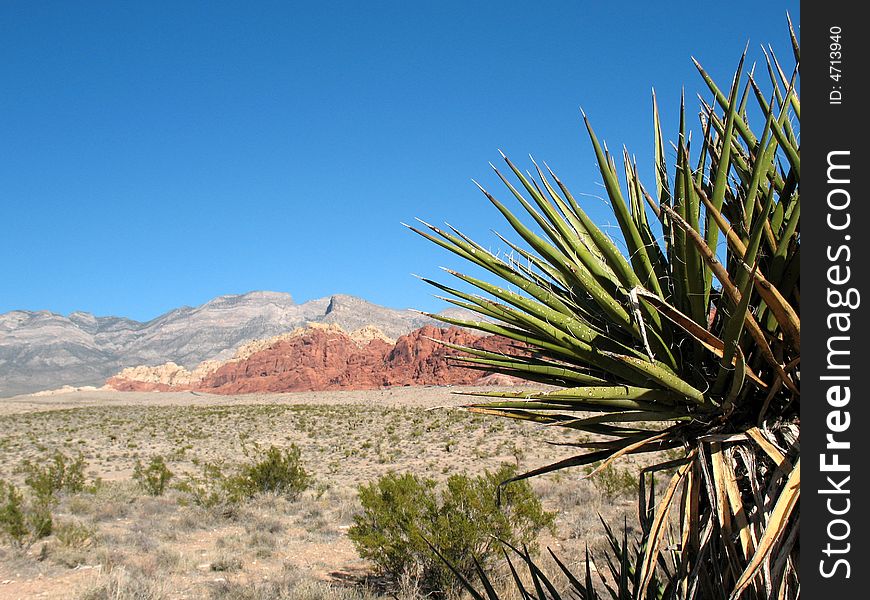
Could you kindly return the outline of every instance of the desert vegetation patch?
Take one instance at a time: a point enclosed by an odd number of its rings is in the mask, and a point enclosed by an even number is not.
[[[0,597],[21,597],[44,592],[53,598],[99,598],[413,598],[442,589],[454,593],[452,580],[421,538],[407,538],[397,523],[381,521],[407,505],[432,508],[417,525],[456,558],[472,543],[481,560],[501,566],[500,552],[488,536],[493,533],[538,550],[548,546],[569,557],[579,557],[583,542],[604,544],[597,513],[622,521],[622,515],[633,510],[634,489],[618,476],[629,467],[621,465],[601,479],[581,480],[584,472],[551,474],[509,489],[519,521],[496,505],[495,488],[509,474],[542,465],[556,454],[571,452],[546,443],[569,440],[559,429],[528,426],[444,407],[460,403],[452,388],[402,388],[389,391],[317,393],[222,399],[220,404],[189,394],[170,401],[158,394],[93,393],[98,404],[66,409],[62,403],[7,411],[0,449],[0,518],[3,540],[0,550]],[[409,555],[402,564],[388,564],[377,556],[390,543]],[[490,528],[469,536],[470,519],[490,519]],[[382,501],[390,482],[397,483],[406,496]],[[376,524],[391,536],[374,539],[365,524]]]

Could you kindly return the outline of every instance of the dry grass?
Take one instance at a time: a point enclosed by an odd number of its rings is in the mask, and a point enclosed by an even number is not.
[[[35,460],[57,449],[70,455],[81,452],[86,459],[89,479],[103,482],[87,492],[63,496],[55,511],[56,532],[22,555],[5,546],[0,547],[0,599],[36,595],[51,598],[87,598],[186,598],[254,599],[279,598],[367,600],[384,596],[411,599],[418,595],[413,581],[402,582],[399,589],[383,589],[345,535],[358,508],[355,488],[390,471],[412,471],[441,481],[453,473],[476,472],[510,461],[524,470],[570,454],[570,449],[550,446],[544,442],[573,440],[562,431],[472,415],[456,410],[426,410],[462,401],[443,388],[406,388],[382,391],[224,398],[150,394],[97,394],[73,397],[66,408],[62,397],[27,404],[26,398],[0,402],[5,431],[0,446],[0,478],[22,484],[15,466],[25,459]],[[266,494],[237,506],[200,507],[173,486],[189,475],[200,475],[203,463],[234,464],[255,453],[255,444],[283,446],[299,445],[305,469],[315,478],[312,486],[294,501]],[[531,481],[547,509],[557,511],[556,537],[547,534],[540,542],[553,548],[568,564],[579,564],[581,547],[588,541],[593,549],[602,542],[598,512],[619,527],[623,514],[634,510],[632,489],[620,489],[618,472],[613,478],[615,489],[583,479],[584,471],[540,477]],[[160,454],[175,475],[166,494],[151,498],[130,479],[134,463]]]

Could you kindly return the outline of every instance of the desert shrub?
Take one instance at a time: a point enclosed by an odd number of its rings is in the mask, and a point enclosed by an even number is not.
[[[178,485],[178,489],[188,493],[194,504],[208,508],[224,505],[231,506],[252,498],[258,494],[271,493],[283,496],[288,499],[294,499],[310,485],[311,478],[301,465],[301,452],[294,444],[287,449],[282,449],[272,446],[252,462],[238,466],[234,472],[228,474],[221,463],[204,463],[201,477],[190,476]]]
[[[84,471],[85,465],[84,456],[80,453],[74,458],[69,457],[59,451],[55,451],[50,457],[43,458],[36,462],[28,460],[23,461],[19,469],[24,475],[25,484],[31,488],[36,496],[45,500],[56,495],[60,492],[77,493],[84,490],[86,481]]]
[[[475,574],[474,559],[485,565],[493,562],[499,551],[499,539],[515,544],[530,544],[543,528],[552,526],[555,514],[544,511],[528,483],[524,481],[512,483],[502,488],[499,501],[498,485],[515,474],[515,467],[505,465],[498,470],[472,478],[465,475],[452,475],[439,494],[434,480],[421,478],[411,474],[387,474],[376,481],[360,487],[359,496],[363,511],[356,516],[348,534],[361,556],[372,561],[384,575],[396,582],[409,575],[419,579],[422,588],[437,595],[455,589],[456,581],[447,566],[430,548],[427,541],[437,548],[464,576],[471,577]]]
[[[13,543],[20,544],[28,532],[25,522],[23,499],[22,495],[15,486],[0,479],[0,532],[2,532],[3,536],[13,541]]]
[[[96,528],[76,520],[62,521],[56,524],[53,532],[54,540],[48,544],[42,547],[43,553],[42,558],[48,558],[54,563],[70,568],[75,568],[88,562],[96,535]]]
[[[82,548],[91,544],[96,534],[95,528],[79,521],[67,521],[58,524],[54,531],[54,535],[58,543],[63,546],[70,548]]]
[[[175,485],[177,489],[187,494],[192,504],[206,508],[210,508],[231,502],[226,491],[227,476],[224,472],[222,463],[204,463],[201,475],[189,475],[182,481]],[[181,501],[182,505],[187,502]]]
[[[243,465],[230,484],[241,496],[249,498],[259,493],[271,493],[294,499],[310,485],[310,477],[301,464],[301,452],[296,445],[292,444],[289,449],[281,449],[272,445],[266,452],[262,459],[251,464]]]
[[[101,477],[97,476],[92,479],[90,483],[86,484],[83,489],[83,492],[88,494],[95,495],[99,493],[103,486],[104,482]]]
[[[51,510],[57,502],[57,496],[60,492],[77,493],[85,489],[84,458],[80,452],[74,459],[56,450],[50,457],[44,457],[35,462],[25,459],[16,470],[24,476],[24,482],[31,490],[27,498],[12,484],[0,481],[0,532],[16,546],[27,547],[35,541],[52,534],[53,524]]]
[[[214,560],[210,565],[210,570],[217,572],[234,572],[242,570],[243,566],[241,559],[234,555],[227,553],[223,553]]]
[[[28,547],[35,541],[51,534],[53,522],[51,512],[51,504],[44,498],[37,496],[27,501],[22,493],[13,484],[0,480],[0,534],[17,547]]]
[[[600,471],[591,478],[592,482],[599,491],[608,499],[613,499],[625,496],[631,496],[637,493],[638,486],[637,475],[630,471],[617,468],[612,465],[609,465]]]
[[[146,467],[138,458],[134,467],[133,478],[150,496],[159,496],[163,494],[169,481],[173,476],[172,472],[167,466],[162,456],[158,455],[151,458]]]
[[[44,503],[38,499],[36,499],[28,505],[25,515],[25,522],[30,534],[30,542],[49,536],[53,530],[53,519],[50,505]]]
[[[117,480],[115,481],[105,481],[85,492],[90,496],[76,495],[70,497],[66,505],[68,510],[78,516],[87,516],[96,521],[112,521],[126,517],[131,514],[136,503],[140,497],[140,490],[137,484],[130,480]]]

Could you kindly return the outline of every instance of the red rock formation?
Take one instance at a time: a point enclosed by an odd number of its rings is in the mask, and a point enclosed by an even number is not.
[[[431,326],[427,326],[400,337],[387,357],[386,366],[385,385],[416,385],[439,384],[465,385],[474,383],[484,375],[481,371],[465,368],[449,363],[446,357],[460,353],[435,341],[438,340],[456,345],[483,348],[492,351],[507,351],[512,341],[499,336],[482,337],[468,330],[454,327],[443,329]]]
[[[180,391],[190,389],[189,387],[173,386],[161,383],[147,382],[132,380],[115,376],[106,381],[105,386],[116,391],[147,392],[163,392]]]
[[[325,330],[315,329],[302,336],[281,341],[270,347],[252,355],[245,360],[224,365],[203,379],[196,389],[213,393],[232,394],[242,393],[346,389],[367,389],[379,387],[377,375],[391,346],[381,340],[374,340],[359,348],[346,334]]]
[[[400,337],[393,346],[381,339],[375,339],[363,344],[356,343],[348,334],[332,329],[312,329],[299,336],[279,340],[242,360],[227,362],[196,382],[174,386],[154,382],[132,381],[117,376],[108,380],[107,385],[120,391],[149,391],[192,390],[221,394],[355,389],[374,389],[390,386],[423,385],[466,385],[476,383],[488,373],[448,363],[447,356],[458,353],[432,339],[499,352],[508,351],[513,342],[500,336],[480,336],[468,330],[453,327],[443,329],[427,326]]]

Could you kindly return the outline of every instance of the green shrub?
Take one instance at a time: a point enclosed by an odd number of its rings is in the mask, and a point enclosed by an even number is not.
[[[51,504],[43,498],[35,497],[30,503],[26,502],[24,496],[13,484],[0,480],[0,534],[11,542],[14,547],[27,547],[35,541],[51,534],[53,522],[51,512]]]
[[[428,546],[427,539],[466,577],[474,577],[474,558],[485,566],[493,561],[499,551],[499,539],[522,545],[531,543],[543,527],[552,527],[555,515],[544,511],[528,483],[524,481],[512,483],[501,489],[500,504],[497,493],[499,484],[516,474],[513,466],[503,466],[498,471],[473,478],[463,475],[452,475],[439,495],[434,481],[409,474],[388,474],[376,481],[360,487],[359,496],[363,512],[356,516],[348,534],[361,556],[372,561],[383,574],[395,581],[406,575],[417,577],[425,591],[441,595],[455,589],[457,582],[446,565]]]
[[[25,522],[23,499],[21,494],[13,484],[0,480],[0,530],[5,538],[9,538],[15,545],[20,545],[28,532]]]
[[[238,466],[234,473],[227,474],[222,464],[216,463],[204,463],[201,477],[191,476],[177,486],[180,490],[189,493],[194,504],[206,507],[233,505],[248,500],[261,493],[274,493],[292,500],[310,486],[311,478],[301,465],[301,451],[292,443],[289,449],[283,449],[273,446],[269,447],[263,456],[253,462]]]
[[[158,455],[151,458],[146,467],[138,458],[134,467],[133,478],[150,496],[159,496],[163,494],[169,481],[173,476],[172,472],[167,466],[162,456]]]
[[[637,475],[629,471],[617,468],[612,465],[609,465],[600,471],[590,479],[595,486],[606,498],[610,500],[625,496],[633,496],[637,494],[638,484]]]
[[[80,453],[73,459],[59,451],[55,451],[50,458],[43,458],[37,463],[27,460],[23,461],[19,469],[24,475],[25,484],[31,488],[36,496],[46,502],[60,492],[75,493],[83,491],[85,487],[85,476],[84,471],[85,463],[83,455]]]
[[[431,533],[433,523],[437,522],[439,509],[433,480],[420,478],[414,475],[389,473],[376,481],[359,487],[359,497],[364,513],[354,516],[354,525],[349,529],[348,534],[361,556],[374,562],[382,572],[397,578],[422,556],[428,556],[428,548],[422,536]]]
[[[289,449],[281,449],[271,445],[262,459],[252,464],[242,466],[238,474],[233,478],[232,485],[241,496],[249,498],[259,493],[272,493],[292,499],[296,497],[310,485],[310,477],[300,463],[301,453],[296,445],[292,443]]]
[[[17,546],[28,546],[38,539],[48,536],[52,533],[53,525],[51,510],[57,502],[57,496],[60,492],[71,493],[81,492],[85,487],[85,460],[80,452],[74,459],[56,450],[50,457],[45,457],[36,462],[24,460],[17,470],[24,475],[24,482],[32,492],[27,501],[14,485],[4,483],[0,492],[2,531]]]

